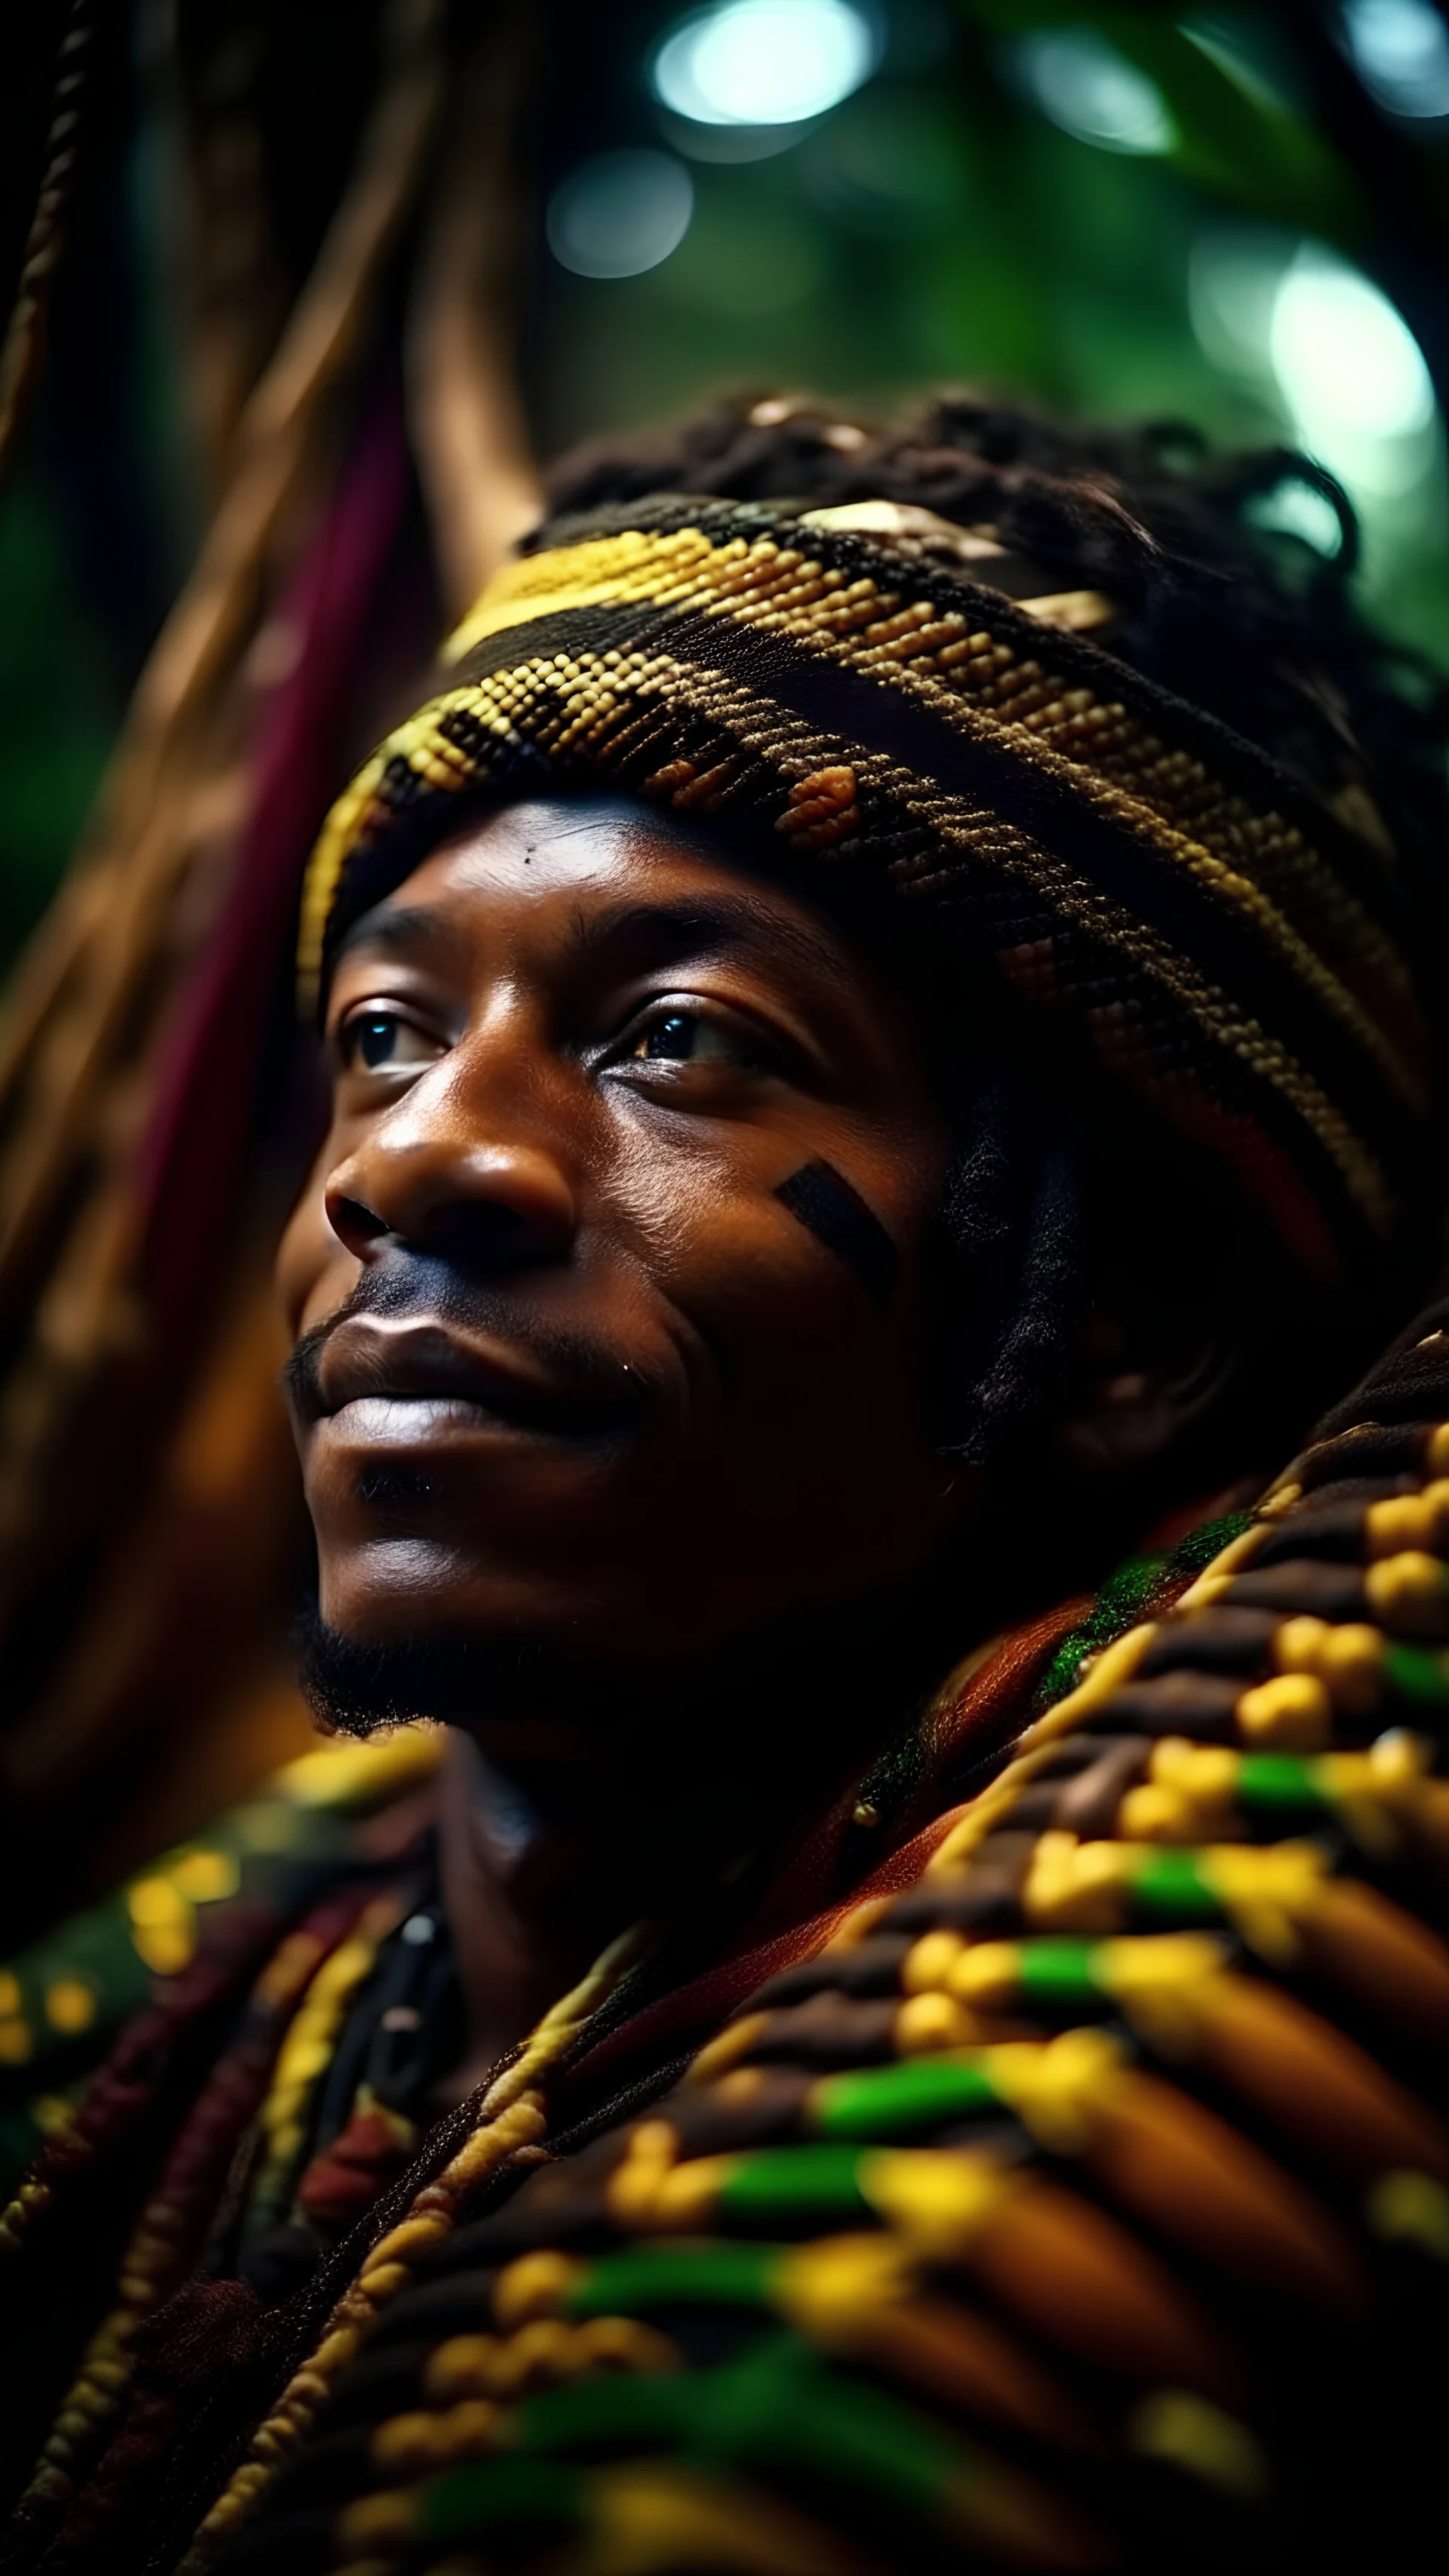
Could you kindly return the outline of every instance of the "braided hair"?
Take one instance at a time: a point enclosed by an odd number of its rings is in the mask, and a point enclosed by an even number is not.
[[[583,512],[669,490],[756,501],[806,497],[817,507],[879,498],[917,506],[984,532],[1044,570],[1044,587],[1101,589],[1115,604],[1108,649],[1259,745],[1356,818],[1380,816],[1437,930],[1437,877],[1449,819],[1444,756],[1449,688],[1425,662],[1372,629],[1354,602],[1358,526],[1343,490],[1313,461],[1280,447],[1224,456],[1182,426],[1082,430],[969,391],[943,391],[893,425],[867,426],[805,399],[734,397],[661,430],[593,439],[556,461],[547,478],[550,514]],[[1417,1281],[1385,1274],[1371,1315],[1362,1299],[1321,1312],[1239,1207],[1227,1205],[1207,1178],[1169,1173],[1118,1102],[1106,1153],[1068,1126],[1045,1078],[1037,1093],[991,1055],[989,1038],[967,1075],[948,1069],[957,1137],[940,1216],[957,1315],[946,1344],[943,1448],[976,1461],[1028,1449],[1062,1383],[1074,1334],[1106,1274],[1119,1307],[1218,1325],[1231,1313],[1251,1345],[1231,1376],[1236,1399],[1217,1407],[1202,1473],[1231,1455],[1247,1407],[1261,1439],[1292,1431],[1336,1370],[1355,1364]],[[1296,484],[1329,504],[1340,538],[1332,556],[1269,523],[1285,489]],[[989,1031],[992,1002],[973,994],[972,1021]]]

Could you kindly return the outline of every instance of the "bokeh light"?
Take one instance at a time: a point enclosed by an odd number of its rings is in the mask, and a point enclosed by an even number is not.
[[[1189,310],[1199,344],[1214,365],[1252,391],[1280,431],[1342,482],[1363,524],[1371,590],[1402,571],[1414,548],[1441,543],[1444,494],[1443,437],[1432,382],[1418,343],[1394,305],[1367,277],[1319,243],[1259,227],[1214,227],[1200,238],[1191,257]],[[1273,519],[1328,552],[1338,542],[1323,507],[1303,486],[1286,493]]]
[[[1299,245],[1294,237],[1263,227],[1215,224],[1200,232],[1192,248],[1188,280],[1189,317],[1199,345],[1214,367],[1243,379],[1257,390],[1277,396],[1269,347],[1276,296]]]
[[[1246,515],[1254,526],[1295,536],[1319,554],[1331,558],[1340,552],[1343,541],[1343,529],[1337,509],[1326,493],[1297,478],[1290,477],[1248,505]]]
[[[638,275],[658,266],[678,247],[688,229],[694,205],[694,186],[684,163],[664,152],[641,149],[606,151],[581,164],[557,187],[547,207],[546,234],[556,260],[576,274],[593,279],[620,279]]]
[[[1393,114],[1415,118],[1438,118],[1449,115],[1449,28],[1431,0],[1348,0],[1341,14],[1344,34],[1356,71],[1379,104]]]
[[[1176,138],[1171,116],[1157,86],[1113,46],[1087,28],[1035,33],[1021,38],[1010,50],[1009,62],[1018,84],[1044,115],[1075,139],[1124,154],[1155,155],[1170,151]]]
[[[654,93],[667,109],[698,124],[760,126],[797,124],[825,114],[867,80],[877,60],[878,40],[871,18],[849,0],[721,0],[721,4],[692,13],[664,37],[651,65]]]
[[[1425,467],[1424,436],[1436,416],[1432,384],[1417,343],[1392,304],[1367,278],[1316,245],[1303,245],[1284,274],[1273,303],[1268,351],[1284,400],[1305,446],[1353,485],[1387,493],[1403,490],[1419,479]]]

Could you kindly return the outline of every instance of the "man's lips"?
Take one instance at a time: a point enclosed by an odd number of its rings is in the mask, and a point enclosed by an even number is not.
[[[436,1322],[352,1316],[340,1321],[321,1341],[301,1409],[310,1421],[331,1420],[343,1433],[393,1446],[450,1430],[510,1429],[561,1439],[596,1439],[618,1433],[637,1417],[643,1390],[624,1364],[578,1372],[565,1380],[540,1370],[515,1351],[458,1334]]]

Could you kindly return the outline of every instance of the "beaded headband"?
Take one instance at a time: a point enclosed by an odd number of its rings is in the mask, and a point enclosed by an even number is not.
[[[315,1001],[341,930],[408,875],[471,795],[607,786],[691,816],[726,816],[798,857],[885,874],[902,899],[930,910],[1025,1008],[1021,1023],[1075,1032],[1094,1061],[1151,1105],[1179,1139],[1226,1168],[1305,1268],[1328,1278],[1392,1237],[1426,1136],[1430,1047],[1395,921],[1394,864],[1362,796],[1350,822],[1254,745],[1154,684],[1091,638],[1114,614],[1096,591],[1042,594],[990,538],[884,501],[826,510],[663,495],[549,527],[494,577],[446,649],[453,682],[387,738],[331,810],[309,865],[298,954],[304,992]]]

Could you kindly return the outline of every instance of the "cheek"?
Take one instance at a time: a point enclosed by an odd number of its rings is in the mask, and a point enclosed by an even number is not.
[[[668,1172],[636,1174],[628,1211],[653,1278],[697,1340],[722,1400],[713,1433],[732,1510],[744,1500],[733,1488],[748,1483],[752,1519],[766,1490],[796,1497],[836,1483],[844,1460],[858,1489],[861,1469],[894,1485],[939,1481],[925,1418],[919,1338],[921,1214],[892,1207],[877,1174],[871,1202],[888,1217],[887,1232],[902,1259],[890,1298],[878,1304],[858,1274],[775,1195],[775,1186],[821,1150],[815,1139],[777,1141],[760,1172],[701,1156],[678,1160]],[[860,1505],[856,1493],[828,1495],[829,1509],[853,1513]],[[849,1177],[865,1196],[858,1165]]]
[[[654,1282],[684,1314],[768,1351],[785,1335],[805,1363],[818,1345],[876,1348],[900,1334],[899,1316],[920,1300],[920,1252],[939,1190],[938,1155],[890,1134],[859,1134],[845,1120],[800,1119],[764,1128],[662,1137],[636,1131],[616,1155],[603,1185]],[[824,1208],[801,1179],[822,1171],[827,1176]],[[832,1203],[827,1189],[831,1176],[842,1186]]]

